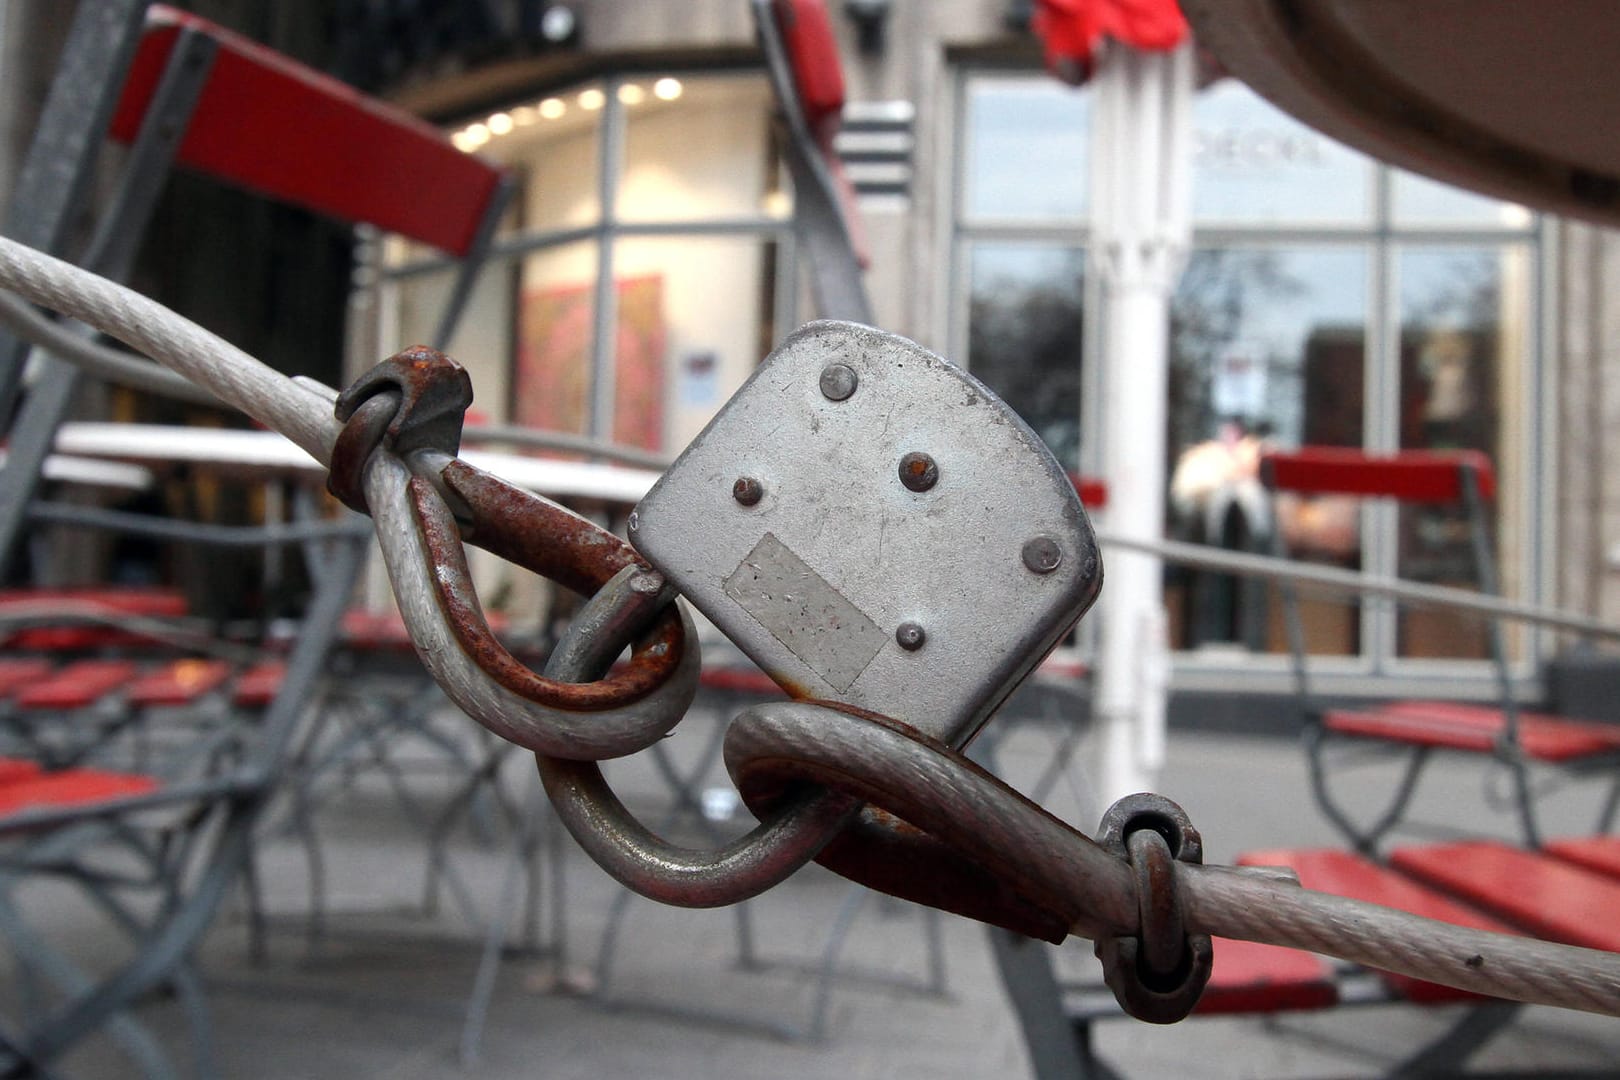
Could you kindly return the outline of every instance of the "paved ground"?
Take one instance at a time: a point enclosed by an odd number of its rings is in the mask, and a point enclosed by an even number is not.
[[[449,894],[434,915],[406,914],[421,901],[426,848],[383,777],[371,773],[335,786],[318,816],[334,913],[326,939],[312,947],[305,937],[308,871],[301,847],[286,836],[268,843],[264,859],[270,908],[278,912],[267,963],[249,964],[239,904],[223,917],[204,948],[222,1074],[228,1077],[411,1078],[444,1076],[576,1078],[663,1077],[717,1080],[758,1077],[894,1080],[1029,1076],[1028,1059],[977,926],[949,917],[941,920],[947,994],[927,993],[926,923],[916,909],[871,900],[856,919],[844,961],[863,976],[839,981],[830,996],[824,1040],[791,1040],[770,1030],[807,1026],[817,999],[812,967],[850,890],[815,867],[748,907],[762,967],[739,969],[735,911],[688,912],[637,901],[626,907],[616,955],[597,997],[553,993],[559,969],[556,955],[512,955],[501,967],[476,1062],[459,1064],[464,1004],[478,971],[479,925],[502,892],[504,832],[461,827],[451,837],[452,864],[464,879],[468,912]],[[1201,1020],[1161,1029],[1123,1020],[1103,1025],[1099,1043],[1114,1065],[1133,1077],[1347,1077],[1379,1075],[1458,1015],[1454,1010],[1377,1007],[1283,1020]],[[1186,806],[1216,861],[1253,847],[1332,841],[1309,801],[1301,755],[1291,740],[1178,733],[1161,788]],[[1481,1069],[1620,1069],[1620,1022],[1532,1008],[1476,1060]],[[619,888],[566,842],[561,851],[566,922],[561,973],[574,982],[603,981],[595,967]],[[1425,805],[1440,819],[1501,829],[1507,819],[1483,809],[1482,772],[1474,765],[1449,768],[1424,790]],[[28,904],[42,926],[90,959],[110,946],[85,912],[55,894],[40,892]],[[1031,783],[1050,757],[1056,733],[1027,723],[1004,741],[1003,768],[1017,783]],[[666,789],[643,761],[610,771],[631,805],[653,820],[667,807]],[[1058,813],[1088,825],[1096,819],[1079,768],[1068,770],[1049,802]],[[128,1076],[129,1064],[104,1044],[69,1059],[66,1076]],[[154,1002],[141,1013],[171,1046],[184,1046],[185,1027],[173,1002]],[[1596,799],[1591,789],[1552,796],[1554,823],[1569,829]],[[704,718],[694,718],[672,742],[678,757],[702,756]],[[424,773],[408,783],[424,812],[440,804],[443,779]],[[1080,976],[1095,970],[1088,948],[1064,948],[1060,966]],[[507,779],[514,792],[529,784],[532,768],[513,755]],[[544,878],[541,924],[552,925],[554,876]]]

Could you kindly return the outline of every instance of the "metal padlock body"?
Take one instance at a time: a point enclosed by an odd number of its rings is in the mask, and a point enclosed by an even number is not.
[[[904,338],[853,323],[821,321],[802,327],[772,353],[647,494],[631,518],[630,540],[690,601],[793,697],[835,700],[890,715],[956,747],[965,745],[999,704],[1089,607],[1101,586],[1101,563],[1090,525],[1070,479],[1037,436],[997,397],[964,371]]]

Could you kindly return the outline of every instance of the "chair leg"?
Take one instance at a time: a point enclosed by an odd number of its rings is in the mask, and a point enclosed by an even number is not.
[[[1002,983],[1023,1033],[1034,1080],[1082,1080],[1111,1076],[1091,1051],[1089,1023],[1071,1021],[1064,1011],[1062,993],[1044,943],[993,926],[985,930]]]
[[[1523,1007],[1520,1003],[1500,1001],[1482,1004],[1472,1008],[1450,1029],[1416,1054],[1402,1062],[1391,1071],[1390,1077],[1413,1078],[1452,1075],[1458,1072],[1471,1056],[1502,1031]]]
[[[1513,780],[1516,803],[1522,832],[1526,847],[1532,850],[1539,850],[1543,844],[1537,821],[1527,761],[1517,750],[1509,750],[1507,761]]]
[[[1422,772],[1429,759],[1431,751],[1429,747],[1414,747],[1409,750],[1405,766],[1386,808],[1366,827],[1358,826],[1330,791],[1324,752],[1327,736],[1318,724],[1308,724],[1304,735],[1313,794],[1322,812],[1343,835],[1354,850],[1367,857],[1376,857],[1380,840],[1403,819],[1413,797]]]

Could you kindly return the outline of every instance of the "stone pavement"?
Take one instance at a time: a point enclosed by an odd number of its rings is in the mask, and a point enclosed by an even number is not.
[[[277,913],[266,964],[249,963],[240,905],[223,914],[204,949],[222,1075],[233,1078],[594,1078],[918,1080],[1029,1076],[1028,1059],[976,924],[942,918],[947,996],[926,993],[925,923],[916,908],[872,899],[861,908],[844,954],[845,967],[862,975],[839,980],[832,992],[824,1041],[788,1040],[768,1029],[806,1026],[815,1003],[814,964],[850,889],[815,866],[749,906],[761,967],[738,968],[735,911],[677,911],[637,900],[627,907],[617,954],[601,999],[549,992],[559,968],[554,955],[514,955],[502,967],[476,1062],[458,1064],[463,1008],[477,969],[480,922],[502,891],[505,832],[492,824],[455,830],[451,862],[465,879],[466,909],[448,894],[432,916],[420,913],[425,846],[383,778],[368,772],[338,786],[318,814],[333,913],[327,937],[313,947],[305,938],[308,872],[303,849],[286,835],[268,842],[263,856],[269,908]],[[1380,1006],[1275,1020],[1211,1018],[1160,1029],[1125,1020],[1101,1025],[1099,1044],[1111,1062],[1129,1077],[1373,1077],[1444,1029],[1456,1010]],[[1210,861],[1223,861],[1250,847],[1333,842],[1310,801],[1302,756],[1293,739],[1174,732],[1161,790],[1182,803],[1203,833]],[[1620,1062],[1620,1021],[1530,1008],[1474,1062],[1478,1069],[1600,1069]],[[605,925],[620,889],[563,837],[558,848],[565,866],[565,974],[593,978]],[[1484,811],[1480,763],[1448,765],[1422,793],[1425,805],[1445,820],[1505,831],[1506,815]],[[1001,766],[1016,783],[1030,784],[1052,753],[1056,730],[1027,722],[1002,739]],[[84,911],[42,890],[29,905],[45,926],[89,955],[110,947]],[[668,806],[667,791],[642,759],[609,767],[628,804],[652,821]],[[1069,769],[1048,803],[1061,816],[1090,826],[1097,816],[1078,767]],[[129,1065],[99,1043],[65,1062],[65,1076],[123,1077]],[[1553,795],[1553,826],[1575,830],[1598,799],[1591,788]],[[141,1012],[171,1047],[185,1046],[185,1026],[175,1005],[159,1000]],[[694,717],[669,744],[683,761],[701,755],[706,718]],[[429,771],[409,780],[421,807],[431,810],[448,780]],[[1087,945],[1063,948],[1059,966],[1082,977],[1096,969]],[[515,754],[507,764],[510,791],[532,782],[532,765]],[[553,919],[550,877],[542,880],[541,926]],[[709,781],[725,782],[717,764]]]

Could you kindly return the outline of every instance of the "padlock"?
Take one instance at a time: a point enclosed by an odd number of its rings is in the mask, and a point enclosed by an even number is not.
[[[760,366],[647,494],[630,518],[630,540],[710,621],[794,698],[834,700],[892,716],[955,747],[964,747],[1009,693],[1055,646],[1095,599],[1101,583],[1101,563],[1092,530],[1071,480],[1035,433],[1004,403],[968,373],[905,338],[853,323],[821,321],[792,333]]]

